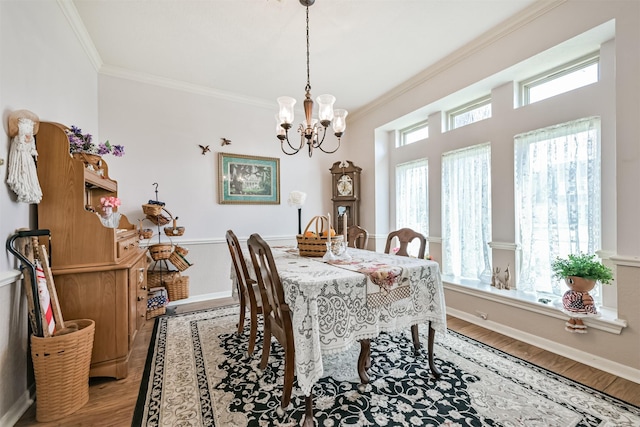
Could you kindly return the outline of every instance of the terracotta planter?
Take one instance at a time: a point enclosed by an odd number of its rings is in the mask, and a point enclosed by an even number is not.
[[[570,289],[579,292],[587,293],[593,289],[596,284],[596,280],[575,276],[569,276],[565,278],[565,282]]]

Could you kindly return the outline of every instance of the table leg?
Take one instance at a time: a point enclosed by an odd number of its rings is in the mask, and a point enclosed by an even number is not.
[[[411,326],[412,339],[414,348],[414,355],[418,356],[421,346],[419,336],[419,328],[417,324],[415,324]]]
[[[441,375],[441,371],[439,371],[435,365],[434,360],[434,356],[433,349],[435,337],[435,330],[432,326],[430,321],[429,323],[428,342],[428,350],[429,366],[433,375],[437,379],[439,379]]]
[[[302,427],[314,427],[313,403],[313,396],[311,392],[309,395],[305,397],[305,410],[304,421],[302,425]]]
[[[364,339],[360,341],[361,349],[360,354],[358,360],[358,373],[360,377],[362,384],[369,384],[369,378],[367,373],[367,369],[371,366],[370,355],[370,339]]]

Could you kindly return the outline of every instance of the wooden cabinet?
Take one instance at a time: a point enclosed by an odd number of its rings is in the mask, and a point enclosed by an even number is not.
[[[147,263],[146,252],[139,247],[137,229],[122,215],[117,228],[105,227],[96,212],[100,210],[100,197],[117,196],[118,183],[109,177],[107,165],[103,158],[99,168],[87,168],[83,161],[72,157],[69,153],[69,142],[63,124],[42,122],[36,139],[38,153],[37,172],[43,195],[37,210],[38,228],[51,230],[51,266],[63,316],[67,319],[89,318],[95,320],[96,326],[90,376],[127,377],[129,355],[137,332],[145,322],[147,293],[146,274]]]

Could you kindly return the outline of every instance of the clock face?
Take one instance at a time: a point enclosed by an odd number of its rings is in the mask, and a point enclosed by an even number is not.
[[[339,179],[337,185],[338,194],[341,196],[349,196],[353,194],[353,183],[351,177],[347,175],[342,175]]]

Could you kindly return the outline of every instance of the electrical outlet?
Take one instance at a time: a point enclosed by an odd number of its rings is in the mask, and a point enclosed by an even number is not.
[[[476,311],[476,315],[482,319],[485,320],[487,320],[488,316],[487,313],[482,312],[480,311]]]

